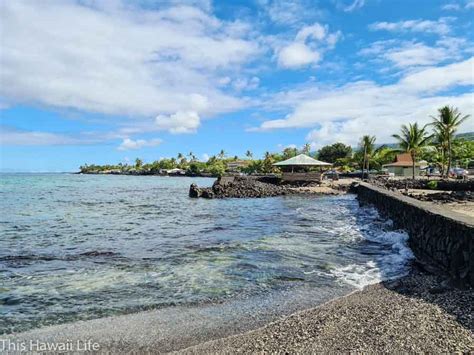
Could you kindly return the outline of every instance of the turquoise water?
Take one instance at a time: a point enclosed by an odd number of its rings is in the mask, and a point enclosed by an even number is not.
[[[374,209],[360,208],[353,195],[327,197],[305,196],[284,196],[275,198],[210,200],[188,198],[188,187],[193,181],[201,186],[212,185],[213,179],[156,177],[150,176],[117,176],[54,174],[2,174],[1,178],[0,259],[0,334],[30,329],[46,325],[181,304],[199,304],[267,294],[276,290],[287,290],[298,285],[314,288],[327,287],[344,289],[359,287],[382,279],[400,276],[407,272],[412,255],[406,244],[407,236],[404,232],[392,230],[390,222],[380,218]]]

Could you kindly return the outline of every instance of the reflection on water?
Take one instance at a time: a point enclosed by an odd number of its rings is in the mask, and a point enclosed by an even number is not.
[[[202,186],[213,184],[210,179],[52,174],[1,174],[0,265],[0,334],[46,325],[172,305],[222,301],[228,299],[267,294],[272,291],[289,289],[296,284],[311,287],[360,287],[384,278],[397,277],[407,272],[411,252],[406,246],[407,234],[392,230],[390,223],[379,218],[373,209],[359,208],[354,196],[319,197],[311,196],[288,196],[260,199],[238,199],[216,200],[192,199],[187,197],[188,188],[192,181]]]

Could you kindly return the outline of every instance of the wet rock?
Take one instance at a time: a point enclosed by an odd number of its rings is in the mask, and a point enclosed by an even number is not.
[[[201,197],[202,193],[202,191],[195,183],[191,184],[189,192],[189,197],[193,198],[197,198]]]
[[[290,188],[291,186],[281,185],[277,179],[273,179],[253,177],[239,177],[224,177],[217,180],[211,188],[200,188],[193,184],[190,188],[190,197],[215,198],[257,198],[284,195],[294,193]]]

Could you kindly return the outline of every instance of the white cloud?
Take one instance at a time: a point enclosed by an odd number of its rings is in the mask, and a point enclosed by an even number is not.
[[[313,0],[260,0],[258,1],[265,13],[272,22],[282,25],[293,25],[304,22],[310,18],[322,17],[322,12],[317,5],[316,7]]]
[[[66,145],[83,144],[88,142],[65,134],[54,133],[39,131],[27,131],[5,126],[0,126],[0,144],[3,146],[30,146],[53,145]]]
[[[465,8],[468,9],[474,9],[474,0],[467,0],[466,3]]]
[[[464,113],[474,115],[474,95],[471,91],[454,95],[442,94],[447,90],[457,87],[468,87],[474,85],[474,76],[472,70],[474,63],[474,57],[467,60],[442,67],[427,68],[416,72],[407,74],[396,83],[387,85],[382,85],[369,81],[361,81],[352,83],[336,88],[305,88],[298,94],[285,94],[287,104],[291,105],[291,98],[295,99],[292,104],[292,112],[282,119],[264,121],[258,130],[269,130],[281,128],[294,128],[309,127],[314,128],[307,137],[309,141],[320,145],[335,141],[340,141],[350,144],[356,144],[360,136],[364,134],[377,134],[379,142],[390,142],[392,134],[398,131],[401,124],[415,121],[426,123],[430,120],[429,115],[434,114],[439,107],[447,104],[457,106]],[[463,127],[465,131],[474,130],[474,120],[467,121]],[[274,103],[280,101],[278,96],[271,99]]]
[[[254,76],[250,78],[239,78],[237,79],[232,82],[232,86],[235,90],[239,91],[244,90],[252,90],[257,89],[260,83],[260,79],[258,77]]]
[[[295,37],[294,41],[277,49],[278,63],[281,67],[295,69],[312,64],[316,64],[322,59],[322,54],[325,50],[333,48],[335,44],[340,36],[340,32],[333,33],[329,33],[327,26],[323,26],[317,23],[301,28]]]
[[[162,140],[160,139],[145,140],[141,139],[134,140],[129,138],[125,138],[122,142],[117,149],[122,151],[129,150],[135,150],[140,149],[144,147],[153,147],[158,145],[162,143]]]
[[[386,63],[387,61],[392,62],[397,68],[403,68],[417,66],[428,66],[444,62],[448,60],[460,59],[463,53],[467,48],[465,39],[459,38],[446,37],[437,41],[434,46],[429,46],[423,43],[417,42],[401,42],[396,40],[378,41],[373,43],[368,47],[358,53],[365,56],[375,56],[381,62]]]
[[[174,134],[190,133],[194,133],[200,125],[200,118],[197,112],[193,111],[179,111],[171,115],[158,115],[155,120],[157,129],[162,130],[167,130]]]
[[[442,10],[447,10],[447,11],[451,10],[455,10],[456,11],[461,9],[460,5],[456,3],[449,3],[442,6]]]
[[[365,4],[365,0],[354,0],[351,4],[345,7],[344,10],[346,12],[351,12],[358,9],[362,8]]]
[[[369,29],[374,30],[383,30],[395,32],[400,32],[407,31],[412,32],[433,33],[441,35],[447,35],[451,30],[449,23],[452,19],[448,17],[443,17],[436,21],[419,19],[415,20],[411,20],[396,22],[377,22],[369,25]]]
[[[293,43],[280,50],[278,57],[278,62],[280,66],[287,68],[296,68],[307,65],[313,63],[317,63],[321,58],[320,54],[316,51],[311,50],[306,44],[302,43]]]
[[[258,44],[246,38],[240,25],[239,37],[235,35],[235,24],[220,20],[206,12],[191,6],[176,5],[157,11],[136,9],[131,6],[124,7],[120,1],[112,2],[113,6],[98,6],[96,2],[86,1],[87,7],[72,1],[49,0],[41,1],[3,1],[1,2],[0,23],[0,36],[2,40],[0,83],[0,95],[11,103],[29,103],[97,112],[114,115],[154,117],[159,114],[172,114],[178,111],[196,110],[202,117],[236,109],[243,106],[242,100],[225,93],[219,88],[218,79],[226,71],[237,71],[259,52]],[[196,109],[196,98],[207,103]]]

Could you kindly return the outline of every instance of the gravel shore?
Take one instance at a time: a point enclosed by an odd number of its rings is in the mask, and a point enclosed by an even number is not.
[[[254,331],[197,345],[180,351],[183,354],[220,353],[253,353],[257,352],[284,353],[339,352],[355,351],[368,352],[474,352],[474,290],[459,290],[444,285],[438,277],[417,271],[406,277],[396,281],[372,285],[362,290],[329,302],[319,307],[297,313]]]

